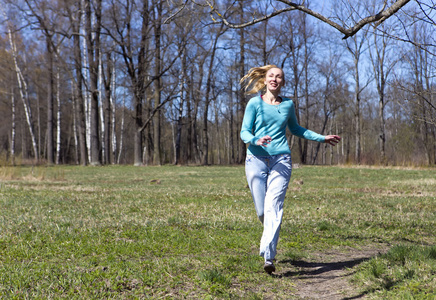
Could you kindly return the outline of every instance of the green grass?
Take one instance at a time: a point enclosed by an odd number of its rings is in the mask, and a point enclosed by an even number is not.
[[[174,299],[262,299],[266,298],[289,299],[295,291],[295,281],[290,277],[270,277],[262,271],[262,259],[258,255],[258,246],[262,228],[256,216],[242,167],[140,167],[122,166],[88,167],[0,168],[0,298],[11,299]],[[278,271],[294,267],[281,261],[298,260],[323,251],[367,247],[392,247],[387,254],[372,258],[356,267],[353,283],[363,292],[380,299],[397,299],[399,295],[406,295],[404,299],[434,299],[436,286],[435,230],[436,226],[436,173],[434,169],[357,168],[304,166],[293,171],[293,179],[304,184],[291,183],[286,197],[285,211],[278,250]]]
[[[420,299],[435,299],[436,295],[435,289],[436,273],[436,246],[429,246],[425,247],[418,245],[396,245],[388,253],[372,259],[364,263],[358,267],[358,271],[354,276],[353,281],[364,288],[368,292],[374,293],[378,297],[382,299]]]

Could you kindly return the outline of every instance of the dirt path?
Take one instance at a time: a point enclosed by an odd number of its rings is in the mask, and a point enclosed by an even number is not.
[[[349,277],[351,273],[348,269],[353,267],[384,252],[384,248],[367,248],[358,250],[352,249],[346,252],[328,252],[311,255],[310,260],[290,261],[283,261],[280,263],[290,263],[292,267],[277,274],[278,277],[291,277],[295,278],[297,289],[295,296],[301,299],[345,300],[348,299],[366,299],[365,294],[360,293],[353,288],[349,282]]]

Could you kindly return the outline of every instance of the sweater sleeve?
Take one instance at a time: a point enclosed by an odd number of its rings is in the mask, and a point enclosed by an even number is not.
[[[245,111],[241,128],[240,136],[243,141],[250,144],[254,145],[260,139],[253,135],[253,129],[255,121],[256,115],[256,109],[254,104],[250,101],[249,101],[246,107]]]
[[[325,142],[325,138],[324,136],[300,126],[297,121],[294,104],[292,104],[290,114],[290,116],[288,120],[288,127],[293,135],[309,140],[311,140],[319,142]]]

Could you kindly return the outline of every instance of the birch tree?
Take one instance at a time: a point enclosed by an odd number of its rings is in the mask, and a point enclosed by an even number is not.
[[[90,127],[91,131],[90,136],[90,149],[91,153],[90,158],[90,165],[101,165],[100,147],[99,128],[99,86],[98,82],[99,66],[101,52],[100,41],[101,28],[102,8],[102,0],[97,0],[93,1],[89,0],[85,0],[84,3],[85,27],[87,54],[90,78],[89,89],[91,94],[90,111]],[[93,22],[93,18],[95,18],[95,22]]]
[[[11,28],[12,25],[7,21],[7,32],[11,49],[11,52],[14,64],[15,71],[17,78],[19,94],[23,104],[24,110],[29,131],[32,143],[35,161],[39,161],[39,152],[34,131],[32,113],[29,101],[28,94],[28,86],[24,76],[18,63],[18,55],[14,38],[14,35]],[[5,20],[8,20],[4,9],[1,10]]]
[[[148,53],[150,38],[150,20],[149,5],[148,1],[143,1],[142,6],[137,9],[135,1],[129,2],[115,1],[110,8],[110,19],[114,29],[109,28],[105,28],[108,33],[119,48],[121,53],[121,59],[123,60],[132,88],[135,126],[134,133],[134,142],[133,146],[134,152],[134,165],[139,166],[143,164],[142,156],[143,142],[142,128],[144,125],[143,114],[143,110],[147,81],[147,71],[150,59]],[[139,28],[136,28],[132,22],[139,23]],[[138,35],[132,29],[137,29]],[[134,19],[139,16],[139,21]],[[138,37],[139,41],[134,38]]]
[[[60,79],[60,69],[58,65],[56,68],[56,101],[57,105],[56,122],[56,157],[55,162],[58,166],[60,164],[61,148],[61,107],[60,86],[61,86]]]
[[[36,19],[38,26],[36,29],[40,30],[45,38],[47,53],[48,80],[47,87],[47,108],[46,131],[46,148],[47,150],[46,154],[47,164],[50,165],[54,164],[55,155],[54,132],[54,105],[55,85],[54,58],[58,50],[53,40],[54,34],[55,36],[54,28],[57,24],[52,21],[49,15],[47,15],[50,10],[48,10],[49,3],[45,1],[33,1],[25,0],[26,5],[32,17]]]
[[[15,154],[16,126],[16,117],[15,98],[15,94],[12,88],[11,97],[11,124],[11,146],[10,144],[11,162],[14,167],[15,165]]]
[[[80,164],[84,166],[88,163],[88,153],[86,127],[87,128],[85,104],[86,99],[83,87],[83,81],[85,77],[83,73],[83,67],[82,63],[83,61],[81,45],[81,35],[79,34],[81,31],[82,17],[83,13],[82,0],[74,0],[65,7],[71,28],[72,33],[71,37],[73,41],[73,45],[74,75],[71,79],[74,86],[73,93],[75,114],[76,118],[80,160]]]

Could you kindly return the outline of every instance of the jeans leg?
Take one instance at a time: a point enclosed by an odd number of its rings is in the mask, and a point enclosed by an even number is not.
[[[257,215],[262,224],[264,220],[264,204],[266,192],[268,175],[269,171],[264,159],[252,155],[248,155],[246,159],[245,169],[247,181],[251,192]]]
[[[267,188],[264,203],[264,229],[260,246],[260,255],[264,257],[267,260],[271,260],[275,258],[277,245],[279,239],[279,235],[283,213],[283,205],[288,185],[291,177],[292,169],[292,164],[290,155],[277,155],[271,162],[271,167],[267,182]]]

